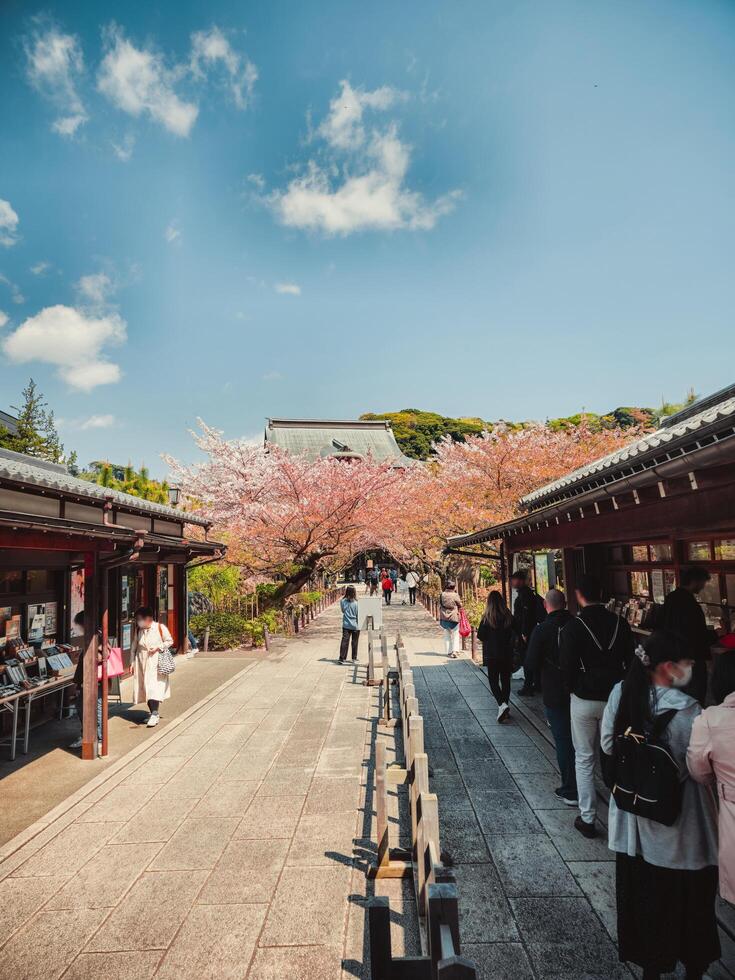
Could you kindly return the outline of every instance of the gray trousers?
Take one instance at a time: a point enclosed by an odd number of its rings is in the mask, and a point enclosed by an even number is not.
[[[579,806],[582,819],[589,823],[594,823],[597,810],[597,802],[594,776],[599,757],[600,728],[606,702],[581,699],[572,693],[571,700],[571,732],[575,753],[575,765]]]

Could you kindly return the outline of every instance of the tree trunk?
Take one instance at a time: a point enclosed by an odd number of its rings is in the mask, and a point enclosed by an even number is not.
[[[280,607],[290,596],[299,592],[306,585],[313,574],[314,570],[313,566],[302,566],[300,569],[282,583],[271,596],[263,596],[263,607]]]

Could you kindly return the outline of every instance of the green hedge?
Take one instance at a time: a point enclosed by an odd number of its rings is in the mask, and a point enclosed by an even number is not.
[[[281,625],[278,613],[273,609],[254,619],[249,619],[238,614],[217,612],[201,614],[191,617],[189,626],[196,637],[203,637],[207,627],[209,627],[209,648],[216,650],[222,650],[241,646],[249,641],[257,647],[264,643],[266,626],[271,634],[279,632]]]

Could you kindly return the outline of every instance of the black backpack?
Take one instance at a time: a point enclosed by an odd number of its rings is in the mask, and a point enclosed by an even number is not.
[[[682,787],[679,767],[667,748],[659,740],[677,711],[670,710],[655,717],[650,731],[646,735],[635,734],[630,728],[614,739],[613,754],[610,762],[608,779],[613,797],[619,809],[667,826],[673,825],[681,812]]]

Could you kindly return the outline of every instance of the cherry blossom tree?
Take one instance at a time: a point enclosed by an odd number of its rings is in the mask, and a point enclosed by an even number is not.
[[[266,574],[285,578],[273,599],[277,602],[300,590],[316,571],[347,564],[356,553],[372,548],[389,548],[391,542],[397,541],[394,500],[403,472],[386,463],[378,463],[369,458],[350,462],[329,457],[311,461],[305,456],[291,455],[273,445],[266,448],[241,441],[226,441],[219,432],[200,422],[200,431],[194,440],[207,457],[205,462],[188,468],[171,459],[166,460],[187,494],[212,521],[229,546],[228,560],[243,567],[247,574]]]

